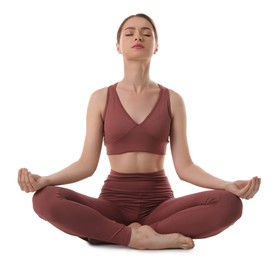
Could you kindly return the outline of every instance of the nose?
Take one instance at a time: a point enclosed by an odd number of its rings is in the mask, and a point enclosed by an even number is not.
[[[143,39],[141,35],[142,34],[137,33],[135,36],[135,41],[142,41]]]

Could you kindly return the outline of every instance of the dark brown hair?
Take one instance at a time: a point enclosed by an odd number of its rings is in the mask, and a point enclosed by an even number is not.
[[[138,13],[138,14],[127,16],[129,17],[125,18],[119,27],[119,28],[117,32],[117,43],[121,42],[120,41],[121,33],[122,33],[122,29],[125,23],[130,19],[134,17],[140,17],[146,19],[151,24],[153,28],[156,41],[158,42],[158,36],[156,27],[154,21],[147,15],[143,13]]]

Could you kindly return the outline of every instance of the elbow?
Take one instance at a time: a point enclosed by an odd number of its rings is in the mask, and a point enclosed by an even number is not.
[[[180,180],[185,181],[187,181],[186,176],[186,175],[183,171],[181,172],[177,172],[177,174]]]
[[[87,178],[92,177],[92,176],[94,173],[96,171],[89,168],[83,168],[83,171],[81,173],[82,179],[86,179]]]
[[[91,177],[94,173],[96,171],[97,167],[95,166],[96,167],[91,167],[88,171],[88,177]]]
[[[91,177],[93,175],[97,168],[97,165],[94,165],[88,164],[87,167],[84,168],[86,173],[87,178],[88,177]]]
[[[190,163],[184,164],[178,167],[177,165],[176,170],[176,172],[180,180],[187,181],[187,178],[189,174],[190,173],[192,168],[194,167],[194,163],[192,162],[188,162]]]
[[[90,177],[93,175],[97,168],[97,164],[95,164],[90,161],[84,160],[81,158],[78,160],[78,164],[79,164],[81,169],[84,174],[85,178]]]

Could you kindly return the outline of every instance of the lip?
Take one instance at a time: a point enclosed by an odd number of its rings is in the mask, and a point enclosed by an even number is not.
[[[131,47],[134,48],[139,49],[144,48],[144,46],[140,44],[136,44]]]

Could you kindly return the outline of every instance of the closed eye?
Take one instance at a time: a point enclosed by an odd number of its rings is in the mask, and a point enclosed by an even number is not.
[[[149,34],[143,34],[143,36],[150,37],[152,36]],[[125,36],[133,36],[133,34],[125,34]]]

